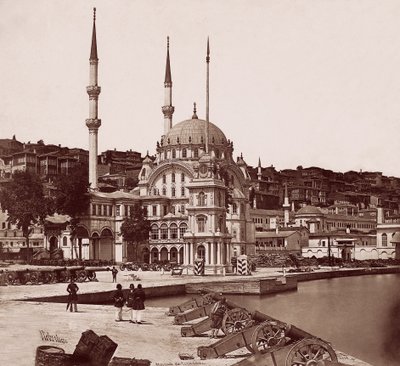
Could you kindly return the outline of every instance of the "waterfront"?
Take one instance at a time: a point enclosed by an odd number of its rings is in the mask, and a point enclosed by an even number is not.
[[[368,362],[375,366],[398,366],[400,354],[390,356],[385,352],[384,345],[391,333],[392,327],[399,327],[400,313],[396,319],[392,319],[392,310],[400,301],[400,274],[390,274],[388,275],[381,275],[338,278],[298,283],[298,292],[287,292],[274,295],[262,296],[231,296],[235,302],[251,310],[258,310],[281,320],[295,325],[332,343],[335,348]],[[183,301],[191,296],[162,299],[155,299],[149,300],[149,305],[160,306],[170,306]],[[398,339],[393,337],[388,340],[394,342]],[[400,350],[400,345],[392,348]]]

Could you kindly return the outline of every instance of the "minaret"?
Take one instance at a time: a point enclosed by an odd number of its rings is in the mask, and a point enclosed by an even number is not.
[[[164,83],[165,93],[164,107],[163,105],[162,110],[164,117],[164,135],[166,135],[172,127],[172,116],[174,112],[174,108],[172,105],[172,83],[170,63],[169,50],[169,37],[167,37],[167,55],[166,62],[165,79]]]
[[[262,178],[262,174],[261,161],[259,156],[259,158],[257,172],[258,181],[259,180],[263,179]]]
[[[93,23],[92,40],[90,58],[90,68],[89,85],[87,88],[87,92],[89,96],[89,117],[86,121],[86,124],[89,130],[89,179],[90,189],[97,190],[97,166],[98,144],[98,130],[101,125],[101,121],[98,117],[98,97],[102,89],[98,85],[98,59],[97,52],[96,29],[95,23],[96,19],[96,8],[93,8]]]
[[[209,68],[210,56],[209,37],[207,40],[207,51],[206,62],[207,66],[206,83],[206,135],[206,143],[205,150],[206,148],[206,153],[208,153],[209,147],[209,97]]]
[[[289,222],[289,218],[290,206],[288,194],[287,183],[285,183],[285,193],[283,206],[284,212],[284,227],[288,227]]]

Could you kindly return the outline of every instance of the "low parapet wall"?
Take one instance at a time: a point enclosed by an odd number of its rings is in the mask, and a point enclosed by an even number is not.
[[[270,278],[266,279],[258,278],[253,278],[239,279],[228,281],[214,281],[202,283],[189,283],[185,285],[186,293],[189,294],[199,293],[200,290],[211,292],[220,292],[226,294],[262,295],[292,290],[297,290],[297,279],[294,277],[279,277],[277,278]]]
[[[388,274],[393,274],[400,273],[400,267],[369,267],[370,268],[342,269],[337,269],[327,270],[323,272],[311,272],[295,273],[291,273],[287,274],[287,277],[292,277],[296,278],[299,282],[303,281],[307,281],[332,278],[345,277],[358,276],[365,275]]]
[[[181,285],[170,285],[144,288],[145,293],[147,298],[163,297],[181,295],[185,295],[185,285],[183,284]],[[106,291],[90,293],[79,293],[79,303],[84,304],[112,304],[113,302],[112,297],[115,291],[116,290]],[[68,295],[61,295],[57,296],[53,296],[25,299],[27,301],[49,302],[64,303],[68,303]],[[129,290],[127,289],[123,289],[125,295]]]

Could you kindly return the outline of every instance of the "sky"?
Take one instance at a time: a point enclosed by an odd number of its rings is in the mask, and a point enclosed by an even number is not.
[[[173,88],[174,124],[192,117],[193,101],[197,103],[199,118],[205,118],[206,42],[210,36],[211,59],[210,66],[210,121],[217,125],[234,144],[234,156],[241,155],[249,165],[257,165],[260,156],[263,167],[273,165],[279,170],[299,166],[318,166],[336,171],[360,170],[381,171],[386,175],[400,176],[399,152],[400,148],[400,2],[396,0],[172,0],[167,1],[103,0],[0,0],[0,138],[16,138],[23,142],[43,140],[47,143],[88,149],[88,131],[84,121],[89,115],[89,105],[87,92],[93,6],[97,8],[97,37],[99,61],[99,84],[102,89],[99,99],[99,117],[103,121],[99,131],[99,152],[110,149],[155,153],[156,143],[163,133],[163,115],[166,38],[170,36],[170,51]]]

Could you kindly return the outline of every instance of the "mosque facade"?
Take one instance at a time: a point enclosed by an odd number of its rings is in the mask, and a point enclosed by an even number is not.
[[[206,270],[215,273],[224,271],[230,264],[231,257],[255,252],[255,226],[250,216],[249,191],[251,184],[246,164],[241,157],[234,161],[233,156],[233,142],[229,140],[217,125],[209,121],[208,93],[209,77],[210,49],[208,40],[207,45],[206,65],[207,69],[206,119],[198,118],[195,103],[192,118],[173,124],[172,81],[168,38],[164,86],[165,96],[163,109],[164,125],[154,156],[146,155],[140,172],[138,186],[131,192],[100,192],[97,188],[97,134],[102,122],[98,117],[98,102],[100,90],[98,83],[98,64],[95,17],[94,15],[90,61],[90,84],[87,88],[89,99],[89,118],[85,121],[89,131],[89,179],[91,190],[91,205],[88,215],[82,218],[78,230],[78,238],[76,248],[64,248],[65,257],[75,256],[84,259],[104,259],[118,262],[135,259],[146,262],[169,261],[190,266],[198,259],[204,260]],[[135,203],[139,203],[144,208],[151,225],[148,242],[144,243],[134,250],[125,243],[120,234],[121,223]]]

